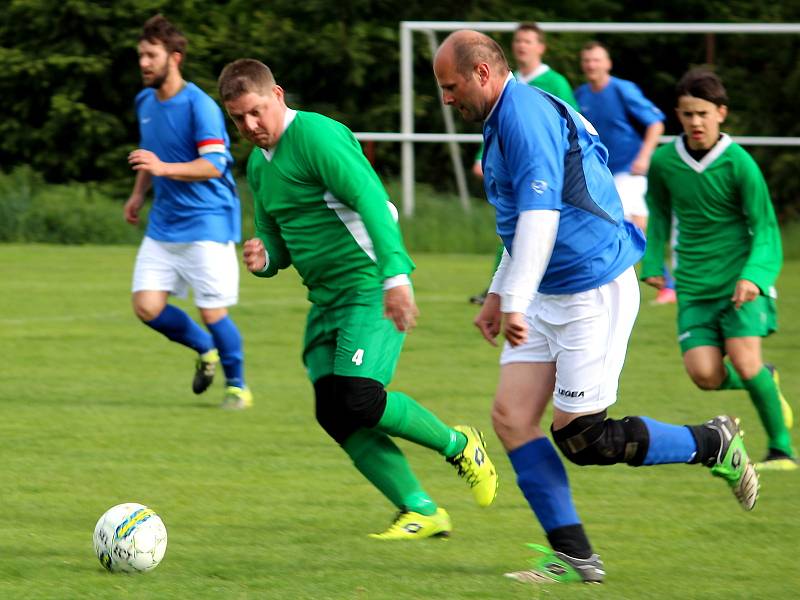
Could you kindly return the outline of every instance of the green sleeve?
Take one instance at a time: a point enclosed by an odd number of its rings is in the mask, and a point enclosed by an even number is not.
[[[484,147],[483,143],[482,142],[475,156],[474,162],[481,162],[483,157]]]
[[[253,196],[254,206],[254,219],[256,236],[263,242],[268,255],[268,262],[267,269],[253,274],[259,277],[272,277],[281,269],[287,268],[291,263],[291,257],[281,235],[279,226],[275,220],[267,214],[263,207],[259,191],[258,160],[252,154],[247,167],[247,179]]]
[[[738,186],[744,212],[752,237],[750,254],[742,270],[740,277],[756,284],[764,295],[770,295],[782,266],[783,258],[780,232],[766,183],[758,166],[752,157],[743,150],[744,159],[738,164]]]
[[[311,149],[306,159],[313,170],[335,198],[359,214],[373,244],[377,266],[382,280],[401,274],[410,274],[415,267],[404,246],[398,225],[388,207],[389,198],[382,184],[364,155],[360,145],[350,130],[340,123],[329,121],[324,126],[315,127],[305,147]]]
[[[655,277],[663,275],[665,248],[670,239],[672,218],[671,217],[671,202],[669,192],[661,172],[658,155],[654,155],[648,174],[646,201],[648,206],[649,214],[646,236],[646,249],[642,262],[640,277],[643,280],[649,277]]]
[[[558,81],[557,89],[553,94],[565,102],[578,112],[580,112],[579,106],[570,86],[565,77],[561,76]]]

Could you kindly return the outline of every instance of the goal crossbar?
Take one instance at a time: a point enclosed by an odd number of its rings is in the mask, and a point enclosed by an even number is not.
[[[401,21],[400,26],[400,84],[401,100],[400,113],[401,129],[400,133],[361,132],[355,135],[362,141],[399,141],[401,145],[402,193],[402,209],[405,216],[412,216],[414,211],[414,199],[415,167],[414,144],[421,142],[478,142],[482,137],[478,134],[457,134],[453,131],[442,133],[415,133],[413,115],[413,32],[450,32],[462,29],[470,29],[486,32],[512,32],[519,26],[519,22]],[[800,34],[800,23],[620,23],[598,22],[539,22],[539,26],[546,32],[622,33],[723,34]],[[800,138],[780,137],[747,136],[733,138],[740,143],[755,145],[800,146]],[[670,137],[665,135],[661,141],[669,141]]]

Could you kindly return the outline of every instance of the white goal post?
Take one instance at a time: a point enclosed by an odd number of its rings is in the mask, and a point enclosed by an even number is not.
[[[449,131],[444,133],[418,133],[414,132],[413,108],[414,86],[413,80],[414,32],[425,32],[430,44],[435,38],[435,32],[450,32],[461,29],[470,29],[486,32],[512,32],[519,26],[519,22],[481,22],[401,21],[400,26],[400,77],[401,105],[400,109],[401,129],[400,133],[358,132],[355,136],[362,141],[384,141],[401,142],[402,196],[402,211],[405,216],[412,216],[414,212],[415,157],[414,143],[447,142],[451,144],[451,154],[457,178],[463,177],[463,167],[457,154],[457,143],[476,143],[482,140],[481,134],[458,134],[448,126]],[[800,23],[658,23],[538,22],[543,31],[550,32],[621,33],[731,34],[800,34]],[[734,140],[744,145],[800,146],[800,137],[735,136]],[[468,206],[465,196],[466,186],[464,181],[457,181],[463,206]],[[673,138],[665,135],[662,142]],[[452,120],[445,117],[446,126]]]

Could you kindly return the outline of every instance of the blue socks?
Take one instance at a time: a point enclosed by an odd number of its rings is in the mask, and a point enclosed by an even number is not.
[[[206,325],[220,354],[220,358],[226,377],[227,386],[244,387],[244,361],[241,336],[236,326],[230,317],[226,316],[215,323]]]
[[[180,308],[167,304],[163,311],[153,320],[145,322],[146,325],[161,333],[169,339],[188,347],[202,354],[216,347],[218,350],[228,386],[244,387],[244,376],[242,340],[239,332],[233,321],[227,316],[213,324],[207,324],[208,332],[203,329]]]
[[[203,329],[182,310],[174,306],[167,304],[163,311],[153,320],[143,322],[148,326],[162,334],[172,341],[179,343],[192,349],[201,354],[214,348],[214,341],[209,333]]]
[[[565,526],[581,524],[573,503],[566,472],[560,459],[549,439],[543,436],[507,453],[517,476],[517,483],[546,532]]]
[[[649,435],[649,444],[647,453],[643,465],[650,465],[674,463],[688,463],[694,458],[697,451],[697,444],[689,427],[663,423],[647,417],[640,417],[647,428]]]
[[[665,264],[663,270],[663,274],[665,281],[665,287],[671,289],[675,289],[675,281],[669,269]]]

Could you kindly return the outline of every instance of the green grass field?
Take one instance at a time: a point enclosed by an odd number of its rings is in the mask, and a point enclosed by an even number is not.
[[[200,398],[189,390],[194,356],[138,323],[129,308],[129,282],[136,248],[0,245],[0,342],[4,351],[0,388],[0,598],[150,598],[154,599],[249,598],[336,600],[596,598],[613,600],[656,598],[785,599],[800,595],[797,555],[800,542],[800,473],[768,473],[762,476],[762,496],[753,514],[742,511],[725,485],[699,466],[568,468],[579,511],[609,573],[606,585],[533,588],[502,578],[502,572],[526,566],[525,542],[544,542],[544,537],[514,482],[514,475],[490,427],[489,407],[497,375],[497,350],[482,342],[470,322],[476,310],[465,299],[483,286],[492,261],[488,256],[417,255],[416,288],[422,316],[407,343],[393,387],[409,392],[450,423],[473,423],[485,430],[502,480],[496,505],[480,510],[450,466],[432,452],[400,441],[427,490],[451,513],[456,531],[450,541],[430,540],[409,544],[373,542],[365,534],[387,527],[395,511],[354,469],[314,421],[312,394],[298,356],[307,305],[304,292],[294,271],[266,281],[243,275],[240,305],[232,311],[245,337],[248,380],[257,397],[252,411],[231,414],[220,411],[221,382]],[[696,423],[726,411],[742,416],[751,453],[760,458],[766,440],[744,392],[708,393],[695,389],[683,372],[674,335],[674,307],[650,307],[651,291],[646,290],[613,415],[642,414],[677,423]],[[92,550],[92,531],[98,517],[112,504],[136,500],[159,511],[170,533],[165,561],[154,572],[141,576],[112,575],[103,571]],[[800,331],[800,262],[788,262],[781,279],[781,332],[767,341],[765,356],[782,367],[784,391],[799,411],[800,375],[794,372]]]

